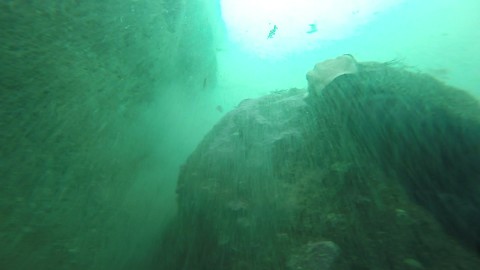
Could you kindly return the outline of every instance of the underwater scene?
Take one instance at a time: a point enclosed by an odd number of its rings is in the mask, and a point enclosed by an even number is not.
[[[480,1],[474,0],[107,0],[1,0],[0,13],[0,270],[359,270],[480,270],[480,33]]]

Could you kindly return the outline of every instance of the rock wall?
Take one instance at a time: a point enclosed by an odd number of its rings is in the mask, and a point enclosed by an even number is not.
[[[46,1],[1,1],[0,6],[0,150],[1,157],[0,168],[0,269],[137,269],[133,257],[140,261],[148,254],[146,228],[141,226],[149,222],[149,234],[159,230],[161,215],[157,213],[155,220],[134,220],[132,213],[146,210],[124,200],[126,196],[143,196],[132,193],[132,186],[147,175],[151,182],[165,180],[166,171],[165,164],[169,154],[156,149],[162,133],[161,115],[154,119],[155,111],[152,104],[160,98],[164,98],[170,86],[175,85],[177,90],[189,94],[201,88],[205,78],[214,81],[216,69],[213,39],[204,0],[174,1],[170,0],[150,1],[75,1],[50,0]],[[149,205],[160,212],[156,205],[157,201]]]

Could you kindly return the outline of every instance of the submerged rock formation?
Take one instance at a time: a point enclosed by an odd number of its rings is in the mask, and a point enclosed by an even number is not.
[[[164,236],[157,265],[162,269],[306,269],[477,269],[480,265],[477,250],[479,241],[480,155],[480,109],[478,101],[462,91],[445,85],[431,77],[407,71],[392,64],[358,63],[356,67],[345,65],[351,72],[332,71],[326,80],[332,81],[320,89],[311,89],[306,99],[306,91],[298,89],[279,91],[258,99],[246,100],[222,119],[203,140],[184,165],[178,180],[178,215]]]
[[[169,126],[167,116],[162,115],[161,100],[172,84],[187,97],[201,89],[205,77],[212,83],[216,75],[216,61],[214,41],[205,1],[149,0],[136,1],[96,0],[69,1],[59,0],[35,1],[0,1],[0,176],[0,269],[139,269],[138,263],[148,254],[152,240],[161,228],[163,212],[152,218],[150,211],[172,208],[139,199],[150,195],[153,201],[159,200],[158,192],[147,195],[137,190],[139,185],[166,182],[167,177],[176,173],[167,162],[173,159],[171,153],[157,154],[165,142],[157,139],[168,131],[160,125]],[[151,206],[141,208],[142,203]]]

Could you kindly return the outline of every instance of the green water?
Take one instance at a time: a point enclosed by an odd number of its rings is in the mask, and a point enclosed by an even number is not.
[[[102,1],[4,0],[0,5],[0,269],[161,269],[163,258],[182,258],[177,249],[164,248],[164,231],[177,214],[176,187],[181,167],[208,131],[243,99],[260,97],[276,90],[307,87],[305,74],[316,62],[346,53],[353,54],[360,61],[384,61],[399,59],[414,70],[421,70],[479,97],[480,74],[477,66],[480,35],[478,31],[480,6],[479,1],[406,1],[359,28],[352,36],[339,40],[327,41],[319,49],[294,51],[281,56],[263,57],[246,50],[228,38],[228,30],[222,23],[219,3],[212,0],[156,0]],[[411,269],[421,269],[416,260],[411,259],[405,263]],[[249,269],[247,262],[234,269]],[[243,208],[237,202],[232,208]],[[172,246],[181,244],[173,239]]]

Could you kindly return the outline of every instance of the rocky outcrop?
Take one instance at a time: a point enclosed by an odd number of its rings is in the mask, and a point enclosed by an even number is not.
[[[341,75],[316,95],[305,98],[307,92],[297,89],[276,92],[258,99],[246,100],[222,119],[203,140],[182,168],[177,187],[179,213],[164,236],[161,261],[157,262],[161,269],[420,269],[474,269],[480,267],[480,261],[475,251],[478,224],[478,180],[480,107],[477,101],[462,91],[446,86],[430,77],[406,71],[388,64],[359,63],[358,73]]]

